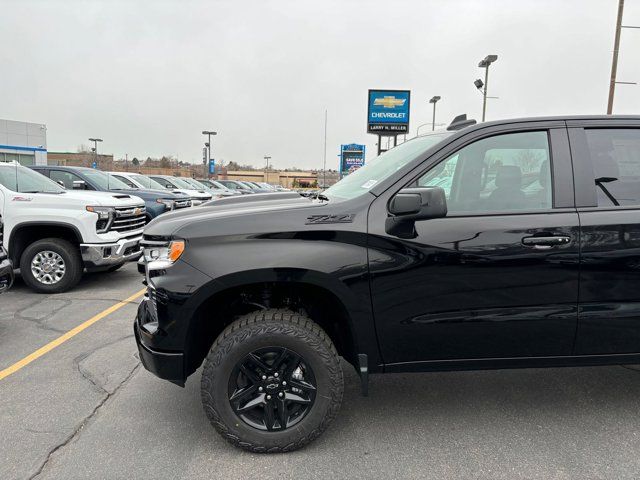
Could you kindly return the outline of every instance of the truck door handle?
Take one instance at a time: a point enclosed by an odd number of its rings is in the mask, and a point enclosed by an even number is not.
[[[531,236],[522,238],[522,243],[526,246],[530,246],[537,249],[544,250],[549,249],[555,246],[568,244],[572,239],[568,236]]]

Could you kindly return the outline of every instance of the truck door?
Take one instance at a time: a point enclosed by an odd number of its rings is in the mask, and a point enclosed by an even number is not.
[[[620,119],[568,122],[576,180],[576,199],[581,226],[581,267],[579,317],[575,349],[575,355],[640,353],[640,122]]]
[[[441,360],[494,359],[571,355],[577,322],[579,240],[579,222],[573,203],[573,188],[567,135],[564,121],[552,124],[509,126],[508,131],[485,129],[458,140],[460,147],[451,147],[435,159],[427,159],[421,168],[375,200],[369,213],[371,291],[377,332],[384,361],[389,369],[428,368],[427,364]],[[447,194],[447,217],[415,222],[415,238],[403,239],[385,232],[388,202],[397,191],[406,186],[441,186]]]

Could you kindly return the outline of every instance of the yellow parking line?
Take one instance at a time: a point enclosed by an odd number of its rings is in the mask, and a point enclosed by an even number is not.
[[[146,289],[143,289],[124,300],[106,309],[94,316],[42,347],[10,366],[0,372],[0,380],[1,380],[18,371],[29,364],[52,350],[65,342],[103,318],[118,310],[125,305],[137,299],[143,295]]]

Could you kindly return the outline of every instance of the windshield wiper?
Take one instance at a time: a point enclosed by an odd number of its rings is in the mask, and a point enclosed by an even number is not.
[[[317,199],[325,201],[329,201],[331,199],[325,195],[321,193],[318,193],[316,196]]]

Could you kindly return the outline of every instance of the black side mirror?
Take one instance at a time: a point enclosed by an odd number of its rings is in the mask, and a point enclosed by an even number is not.
[[[415,238],[416,234],[414,221],[445,217],[447,215],[446,194],[444,190],[440,187],[416,187],[402,189],[389,201],[388,211],[390,215],[386,220],[385,229],[388,234],[404,238]]]

